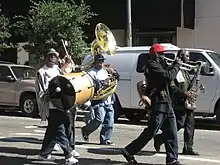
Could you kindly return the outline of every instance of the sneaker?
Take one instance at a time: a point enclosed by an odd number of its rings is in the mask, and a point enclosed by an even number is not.
[[[115,145],[112,141],[108,140],[104,142],[100,142],[100,145],[109,145],[114,146]]]
[[[79,157],[80,155],[77,151],[73,150],[71,153],[72,156],[75,157]]]
[[[65,162],[66,165],[70,165],[75,164],[79,162],[77,159],[72,156],[71,157],[66,159]]]
[[[60,149],[59,144],[56,143],[53,150],[55,151],[59,151]]]
[[[199,156],[199,153],[195,151],[192,149],[187,149],[189,150],[183,149],[182,154],[185,155],[192,155]]]
[[[175,161],[171,163],[166,163],[166,165],[185,165],[183,164],[178,161]]]
[[[89,140],[89,136],[84,130],[83,132],[83,128],[81,128],[82,138],[83,136],[84,141],[88,142]]]
[[[39,155],[38,158],[39,160],[50,161],[55,161],[55,158],[50,155],[52,154],[45,156]]]
[[[129,164],[138,164],[137,161],[136,161],[134,156],[129,154],[126,149],[122,149],[121,154],[122,152],[122,154],[125,158]]]

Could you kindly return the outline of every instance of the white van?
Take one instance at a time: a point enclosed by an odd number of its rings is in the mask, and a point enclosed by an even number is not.
[[[106,59],[105,63],[116,69],[120,75],[120,80],[118,86],[116,90],[117,100],[115,104],[116,118],[121,114],[125,114],[126,117],[131,120],[139,120],[143,119],[146,115],[146,111],[144,111],[144,107],[140,107],[138,104],[139,100],[139,94],[138,96],[136,85],[139,80],[144,80],[143,67],[147,61],[149,56],[149,52],[150,46],[140,46],[138,47],[119,47],[115,55],[113,56],[109,56],[105,55]],[[207,62],[209,70],[206,74],[201,72],[201,77],[200,75],[201,82],[205,87],[205,93],[201,94],[198,98],[196,103],[197,107],[196,111],[196,115],[203,116],[208,116],[212,117],[216,115],[216,119],[219,124],[220,122],[220,54],[213,51],[201,49],[187,49],[190,54],[190,61],[202,61]],[[174,45],[170,44],[161,44],[167,51],[164,56],[174,59],[176,56],[177,52],[180,48]],[[84,60],[88,60],[87,56]]]

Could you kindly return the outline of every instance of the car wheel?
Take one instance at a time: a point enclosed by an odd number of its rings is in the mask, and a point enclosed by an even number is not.
[[[219,126],[220,124],[220,103],[217,107],[216,112],[216,122]]]
[[[21,104],[20,106],[24,116],[31,117],[37,117],[38,115],[38,109],[35,95],[33,94],[28,94],[24,95],[21,99]]]
[[[127,110],[124,112],[126,118],[131,121],[134,122],[140,122],[142,120],[146,119],[147,113],[147,111],[143,110],[136,110],[138,111],[134,110],[129,110],[131,109]]]

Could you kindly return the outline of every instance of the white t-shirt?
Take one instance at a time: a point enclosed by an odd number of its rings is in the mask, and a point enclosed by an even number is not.
[[[53,68],[50,68],[45,65],[44,65],[43,69],[42,67],[44,74],[44,81],[43,79],[45,90],[47,90],[49,82],[51,79],[59,75],[60,75],[60,70],[59,72],[58,66],[54,65]]]
[[[108,77],[108,72],[106,70],[102,68],[103,69],[98,70],[93,67],[89,72],[88,70],[88,73],[93,79],[98,80],[102,83],[102,81],[106,80]],[[113,104],[112,94],[111,96],[110,94],[110,96],[103,100],[102,99],[102,103],[105,105],[108,105]]]

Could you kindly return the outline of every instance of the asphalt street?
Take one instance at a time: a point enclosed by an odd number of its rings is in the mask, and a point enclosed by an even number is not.
[[[56,164],[64,164],[64,157],[61,150],[52,153],[56,158],[56,162],[50,162],[40,161],[37,159],[47,123],[41,123],[39,119],[35,119],[16,116],[1,115],[0,118],[0,165],[33,165]],[[120,154],[120,150],[140,134],[143,128],[147,127],[147,123],[145,122],[137,124],[132,124],[122,118],[114,127],[114,130],[112,140],[117,145],[113,146],[105,146],[99,145],[99,130],[90,136],[90,142],[87,143],[82,140],[80,128],[85,124],[81,121],[76,121],[76,150],[80,153],[79,162],[80,165],[123,165],[127,164],[125,159]],[[179,160],[187,165],[215,165],[220,164],[220,132],[211,126],[206,121],[206,126],[197,127],[195,134],[195,150],[199,152],[201,156],[187,156],[181,155],[183,143],[183,131],[179,131]],[[163,146],[160,153],[156,153],[153,147],[153,140],[136,156],[136,158],[140,164],[147,165],[158,165],[165,164],[165,151]]]

